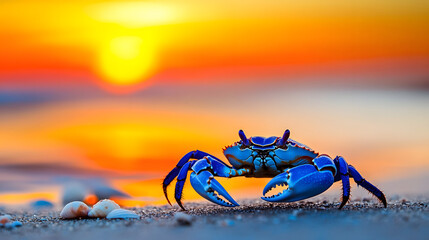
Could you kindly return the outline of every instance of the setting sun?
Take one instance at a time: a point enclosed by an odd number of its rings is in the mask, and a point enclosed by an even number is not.
[[[100,74],[104,79],[110,83],[118,85],[131,85],[139,83],[145,80],[153,73],[155,66],[154,48],[150,43],[150,41],[137,36],[122,36],[111,39],[107,44],[102,47],[100,51],[99,68]]]

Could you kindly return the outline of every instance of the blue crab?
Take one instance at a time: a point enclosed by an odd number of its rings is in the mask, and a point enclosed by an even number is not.
[[[224,177],[228,178],[240,176],[262,178],[272,178],[263,190],[263,200],[271,202],[292,202],[312,197],[322,193],[328,189],[333,183],[342,180],[342,201],[339,207],[340,210],[348,201],[350,196],[350,183],[349,178],[353,178],[357,185],[364,188],[374,195],[387,207],[386,199],[383,193],[371,183],[365,180],[355,168],[347,163],[343,157],[338,156],[333,159],[324,154],[320,155],[305,145],[289,138],[291,132],[287,129],[281,137],[255,137],[247,138],[241,129],[238,134],[241,140],[223,149],[225,155],[232,167],[228,165],[219,159],[212,155],[198,150],[190,152],[183,157],[176,166],[165,178],[163,182],[163,188],[166,199],[171,204],[167,195],[167,186],[177,177],[175,189],[175,198],[179,206],[185,210],[181,202],[183,187],[189,171],[191,171],[190,178],[191,185],[197,193],[211,202],[228,207],[240,206],[214,177]],[[275,195],[265,196],[271,190],[279,186],[284,186],[288,188]]]

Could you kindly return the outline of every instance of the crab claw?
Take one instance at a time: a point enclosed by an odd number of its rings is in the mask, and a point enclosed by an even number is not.
[[[262,200],[273,202],[292,202],[312,197],[321,193],[328,189],[334,183],[334,177],[332,172],[328,170],[317,170],[315,166],[309,164],[305,164],[289,169],[285,172],[280,174],[275,177],[264,187]],[[282,192],[272,196],[265,196],[266,193],[277,186],[282,186],[286,184],[288,188]]]
[[[196,172],[191,173],[190,180],[191,184],[197,193],[201,196],[212,202],[224,206],[229,207],[240,206],[227,192],[218,181],[214,178],[213,174],[208,171],[203,171],[197,174]],[[219,197],[219,195],[223,197],[226,201]]]

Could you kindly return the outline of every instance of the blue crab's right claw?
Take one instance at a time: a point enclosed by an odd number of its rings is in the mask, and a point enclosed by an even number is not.
[[[264,195],[273,188],[277,186],[287,185],[288,189],[276,195],[267,197],[262,197],[263,200],[273,202],[292,202],[312,197],[321,193],[328,189],[334,182],[334,173],[328,168],[333,164],[329,163],[318,169],[319,165],[316,162],[316,166],[309,164],[302,165],[289,169],[285,172],[278,175],[271,180],[265,187],[263,191]],[[321,159],[324,163],[326,159]]]
[[[198,173],[193,172],[190,176],[190,180],[191,184],[197,193],[206,199],[212,202],[224,206],[229,207],[240,206],[227,192],[218,181],[214,178],[213,174],[208,171],[202,171]],[[227,201],[225,201],[217,195],[224,197]]]

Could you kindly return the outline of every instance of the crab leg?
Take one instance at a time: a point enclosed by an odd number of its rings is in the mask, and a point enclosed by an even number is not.
[[[181,168],[179,173],[177,177],[177,180],[175,188],[175,197],[176,201],[181,208],[184,209],[184,208],[181,202],[182,195],[182,191],[186,180],[187,178],[188,171],[192,169],[190,168],[198,161],[194,160],[187,163]]]
[[[361,186],[367,190],[375,196],[383,203],[384,207],[387,207],[387,203],[386,199],[384,195],[379,189],[369,182],[365,180],[353,166],[349,165],[348,166],[349,172],[351,176],[352,176],[354,180],[358,185],[359,186]]]
[[[263,191],[264,195],[273,188],[279,185],[287,185],[289,188],[276,195],[262,198],[264,200],[272,202],[292,202],[312,197],[321,193],[328,189],[334,182],[334,177],[336,173],[335,163],[328,156],[323,155],[313,159],[313,164],[305,164],[289,169],[273,178],[265,187]]]
[[[349,198],[350,194],[350,185],[349,178],[352,177],[356,183],[364,188],[379,199],[383,203],[384,207],[387,207],[387,202],[385,197],[383,193],[379,189],[369,182],[364,179],[359,173],[352,165],[348,165],[344,158],[339,156],[334,159],[336,165],[339,170],[339,174],[335,175],[335,181],[341,180],[343,185],[343,193],[342,202],[339,208],[340,209],[346,204]]]
[[[163,181],[163,188],[164,194],[169,204],[171,205],[171,204],[168,198],[167,192],[167,188],[170,183],[177,177],[179,173],[181,168],[191,159],[200,159],[206,156],[209,156],[221,162],[223,162],[221,160],[210,154],[204,152],[202,151],[196,150],[188,153],[184,156],[179,161],[174,169],[170,171]]]
[[[216,179],[214,179],[214,176],[225,177],[229,177],[242,176],[249,172],[245,169],[236,170],[209,156],[197,161],[188,162],[180,171],[176,185],[175,194],[176,201],[183,210],[184,208],[181,202],[182,193],[188,170],[192,171],[190,180],[191,184],[196,192],[203,197],[212,202],[224,206],[231,207],[239,205],[228,193]],[[219,195],[223,197],[226,201],[220,198]]]
[[[350,195],[350,184],[349,177],[350,179],[348,165],[344,159],[343,157],[337,156],[334,160],[334,162],[337,166],[338,172],[335,177],[335,181],[337,181],[341,180],[342,182],[342,201],[339,208],[340,209],[348,202]]]

